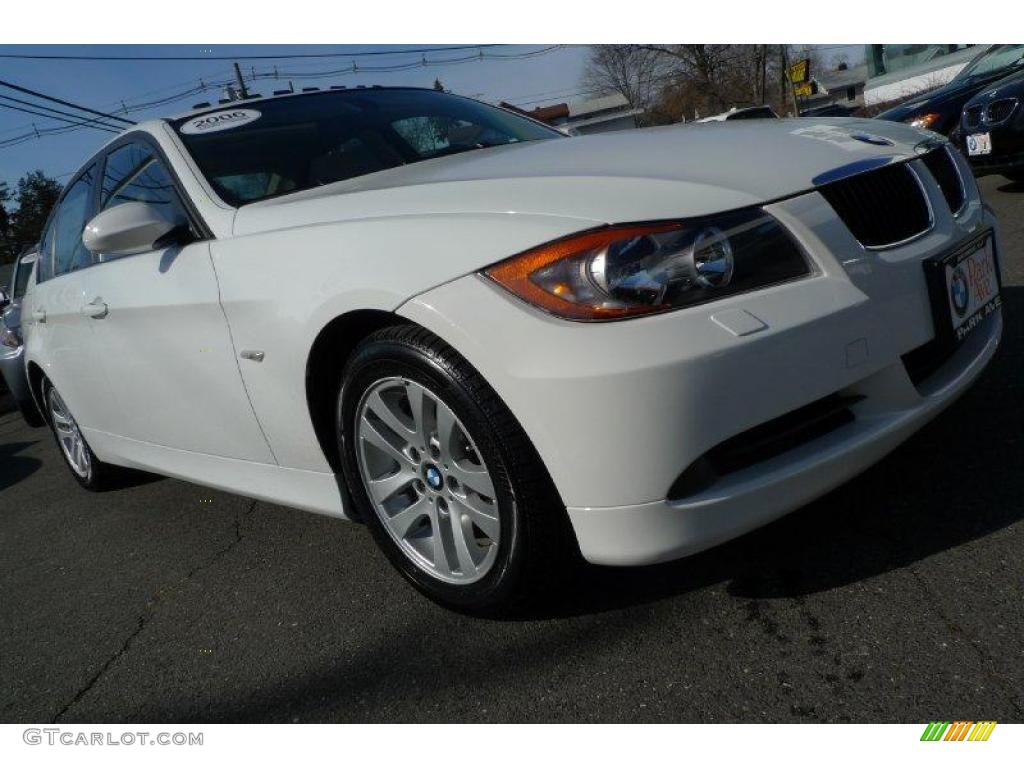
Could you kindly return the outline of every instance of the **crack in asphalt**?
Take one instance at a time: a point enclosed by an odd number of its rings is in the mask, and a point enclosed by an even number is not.
[[[985,649],[982,643],[972,636],[970,632],[947,615],[933,589],[918,571],[915,566],[911,565],[908,570],[917,582],[925,596],[925,601],[931,610],[943,621],[953,639],[959,634],[965,638],[982,663],[983,673],[993,681],[1007,698],[1008,701],[1018,714],[1024,716],[1024,711],[1011,683],[1005,680],[1003,676],[996,668],[996,661]]]
[[[250,518],[259,502],[252,500],[245,510],[238,510],[234,516],[233,527],[234,539],[214,553],[210,558],[190,570],[182,577],[170,585],[161,586],[147,601],[136,621],[136,625],[119,647],[100,668],[53,717],[51,722],[56,723],[91,691],[112,666],[130,650],[131,645],[153,618],[157,605],[168,592],[188,582],[198,574],[214,565],[242,542],[243,538],[242,527],[243,518]]]

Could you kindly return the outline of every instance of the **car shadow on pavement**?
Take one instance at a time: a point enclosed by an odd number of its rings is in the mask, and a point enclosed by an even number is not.
[[[583,566],[527,618],[553,618],[607,611],[674,596],[715,583],[726,583],[729,594],[747,599],[797,597],[861,581],[986,536],[1024,519],[1024,304],[1024,288],[1003,287],[1004,333],[1001,346],[988,369],[960,400],[878,464],[822,498],[768,526],[696,556],[664,565],[627,569]]]
[[[999,192],[1012,194],[1016,193],[1017,194],[1024,193],[1024,182],[1007,181],[1009,182],[997,188]]]
[[[14,443],[0,443],[0,492],[30,476],[43,465],[38,459],[30,457],[17,455],[35,442],[16,442]]]

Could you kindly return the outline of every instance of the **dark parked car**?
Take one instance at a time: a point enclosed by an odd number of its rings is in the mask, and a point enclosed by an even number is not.
[[[976,175],[1001,174],[1014,181],[1024,182],[1024,88],[1024,71],[994,84],[970,100],[963,110],[957,142],[968,159]]]
[[[962,109],[967,101],[989,85],[1018,71],[1024,71],[1024,44],[1004,44],[990,46],[966,65],[954,79],[944,86],[914,98],[882,113],[877,118],[911,124],[915,127],[927,129],[948,135],[958,126]]]

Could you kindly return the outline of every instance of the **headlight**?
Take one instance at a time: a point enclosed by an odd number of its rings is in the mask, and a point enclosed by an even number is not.
[[[7,326],[0,322],[0,345],[14,349],[20,348],[23,342],[19,335],[14,331],[10,330]]]
[[[925,113],[927,114],[920,115],[907,119],[906,122],[913,127],[921,129],[931,129],[940,119],[940,114],[936,113]]]
[[[484,270],[484,274],[524,301],[560,317],[576,320],[610,320],[662,312],[699,304],[804,276],[812,271],[800,249],[772,217],[757,208],[699,220],[616,226],[581,233],[519,254]]]

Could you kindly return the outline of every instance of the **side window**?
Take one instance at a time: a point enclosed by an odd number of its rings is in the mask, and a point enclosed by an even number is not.
[[[91,215],[91,204],[95,170],[94,165],[75,181],[61,201],[56,214],[55,223],[48,235],[53,237],[53,275],[57,276],[90,265],[92,261],[92,255],[81,241],[84,227]]]
[[[38,263],[37,282],[42,282],[49,279],[53,276],[53,236],[56,220],[56,212],[53,213],[41,238],[39,250]]]
[[[132,142],[113,151],[107,156],[102,186],[100,208],[104,210],[128,202],[143,202],[184,212],[175,192],[172,177],[149,145],[142,142]]]

